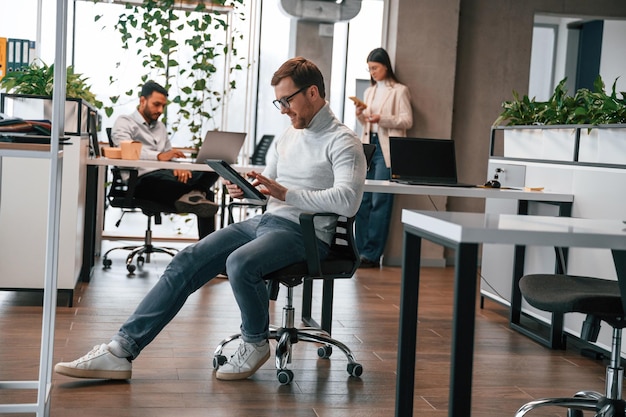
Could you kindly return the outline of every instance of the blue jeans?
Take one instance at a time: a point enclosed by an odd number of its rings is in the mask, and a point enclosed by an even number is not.
[[[378,262],[384,251],[389,231],[391,219],[393,203],[393,195],[384,193],[375,193],[365,192],[360,207],[355,220],[355,237],[357,248],[361,257],[371,261]],[[377,145],[376,150],[372,158],[370,168],[367,173],[367,179],[386,180],[390,180],[390,169],[386,165],[384,159],[378,140],[378,136],[373,134],[371,138],[370,142]]]
[[[220,273],[227,271],[228,278],[241,312],[242,322],[241,327],[242,339],[247,342],[256,343],[269,338],[269,295],[262,276],[293,263],[305,260],[305,251],[299,224],[266,213],[248,220],[232,224],[209,235],[200,241],[179,252],[170,263],[157,283],[144,298],[133,313],[112,339],[118,342],[134,359],[176,315],[190,295]],[[327,256],[328,245],[318,241],[322,255]]]

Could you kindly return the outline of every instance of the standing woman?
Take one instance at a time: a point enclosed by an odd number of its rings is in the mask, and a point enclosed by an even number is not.
[[[371,86],[367,88],[364,94],[364,104],[356,104],[356,117],[363,126],[362,142],[375,144],[376,148],[366,179],[389,180],[391,163],[389,136],[406,136],[406,130],[411,128],[413,122],[409,90],[405,85],[400,84],[393,71],[388,53],[381,47],[370,52],[367,58],[368,69],[371,77]],[[378,268],[386,244],[391,218],[393,202],[393,195],[384,193],[364,193],[361,205],[356,217],[356,242],[361,258],[361,268]]]

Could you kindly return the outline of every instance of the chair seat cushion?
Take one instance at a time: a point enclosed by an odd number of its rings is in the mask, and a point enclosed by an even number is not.
[[[587,314],[591,314],[610,322],[620,321],[624,315],[618,282],[610,280],[579,276],[552,274],[533,274],[524,276],[520,279],[519,286],[524,297],[530,305],[542,310],[559,313],[577,312]]]
[[[160,213],[172,213],[176,211],[174,207],[153,201],[149,200],[134,198],[131,199],[131,204],[128,204],[128,201],[123,197],[116,197],[109,200],[112,207],[120,208],[135,209],[140,209],[145,215],[150,216],[154,216]]]
[[[306,262],[298,262],[268,274],[263,278],[267,280],[277,280],[287,286],[294,286],[298,285],[302,282],[302,278],[309,276],[308,270]],[[329,276],[333,278],[351,278],[354,267],[354,262],[346,259],[334,259],[332,257],[322,261],[322,272],[324,276]],[[323,277],[310,277],[313,278],[325,278]]]

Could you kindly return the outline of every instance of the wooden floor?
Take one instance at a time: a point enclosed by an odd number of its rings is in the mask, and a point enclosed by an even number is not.
[[[295,346],[292,369],[296,377],[291,385],[281,386],[276,379],[273,357],[249,380],[232,382],[215,380],[211,357],[217,343],[239,329],[239,314],[227,279],[215,279],[192,296],[180,313],[134,363],[132,380],[120,382],[81,380],[54,375],[51,393],[51,417],[93,417],[300,416],[305,417],[392,416],[394,412],[400,268],[385,267],[379,270],[359,270],[353,279],[336,282],[333,335],[351,347],[365,370],[361,378],[350,377],[346,371],[346,359],[337,351],[330,360],[318,359],[315,346],[304,342]],[[602,361],[586,358],[574,349],[551,351],[508,328],[506,309],[488,299],[483,309],[477,311],[472,416],[493,417],[513,416],[519,406],[529,400],[547,395],[568,396],[581,389],[603,390],[605,369]],[[78,285],[72,309],[61,305],[57,310],[54,362],[72,360],[86,353],[92,346],[106,342],[158,278],[169,258],[157,254],[139,275],[127,277],[120,252],[113,260],[112,269],[104,271],[97,265],[90,283]],[[424,268],[422,276],[422,291],[420,296],[414,416],[447,416],[447,409],[453,268]],[[0,380],[37,380],[42,297],[36,293],[1,292],[0,297]],[[35,392],[2,390],[0,394],[0,403],[35,402]],[[273,323],[280,323],[283,291],[272,309]],[[531,414],[535,416],[564,416],[558,409],[544,409]]]

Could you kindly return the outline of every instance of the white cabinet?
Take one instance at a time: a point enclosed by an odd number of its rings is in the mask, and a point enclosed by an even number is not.
[[[1,168],[0,231],[0,289],[44,289],[46,252],[46,237],[48,221],[48,204],[50,165],[50,160],[46,158],[4,158]],[[86,159],[88,155],[88,136],[72,136],[68,145],[63,146],[61,198],[61,209],[59,230],[58,279],[58,289],[73,291],[81,272],[82,261],[85,202]]]

